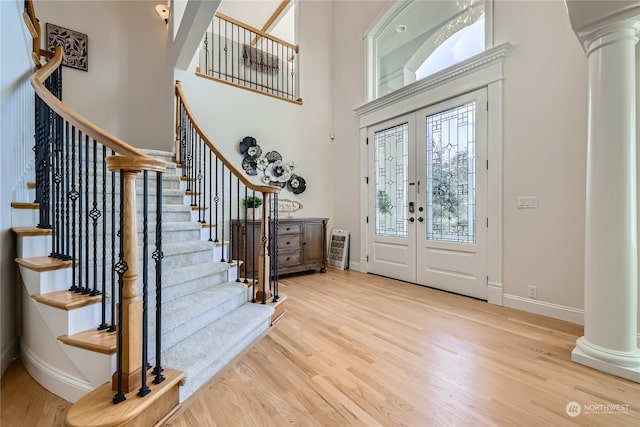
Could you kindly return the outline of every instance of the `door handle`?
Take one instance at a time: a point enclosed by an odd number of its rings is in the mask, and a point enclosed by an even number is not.
[[[422,223],[424,220],[424,218],[422,217],[418,217],[418,221]]]
[[[413,217],[411,217],[407,219],[408,221],[412,223],[415,222],[415,218]]]

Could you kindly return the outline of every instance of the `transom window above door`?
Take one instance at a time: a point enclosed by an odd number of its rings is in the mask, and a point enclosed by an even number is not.
[[[432,0],[397,1],[369,33],[371,54],[375,61],[370,61],[369,66],[374,68],[369,75],[374,77],[375,82],[371,82],[370,99],[375,99],[465,60],[491,47],[491,22],[492,0]]]

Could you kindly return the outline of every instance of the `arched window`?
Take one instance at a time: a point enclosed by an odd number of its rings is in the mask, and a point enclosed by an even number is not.
[[[482,52],[491,46],[491,23],[492,0],[483,0],[405,1],[400,0],[380,19],[369,34],[370,46],[370,83],[369,99],[374,99],[401,88],[413,82],[424,78]]]

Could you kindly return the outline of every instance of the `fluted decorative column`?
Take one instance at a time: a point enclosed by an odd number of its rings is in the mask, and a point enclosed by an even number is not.
[[[589,68],[589,115],[587,165],[585,250],[585,321],[584,336],[578,339],[571,360],[599,370],[640,382],[640,352],[637,341],[638,294],[636,163],[635,46],[638,41],[640,17],[627,16],[618,20],[610,18],[592,23],[583,31],[576,32],[585,47]]]

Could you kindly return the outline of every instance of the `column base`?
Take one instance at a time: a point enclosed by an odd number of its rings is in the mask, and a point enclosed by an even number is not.
[[[640,348],[633,352],[622,352],[608,349],[597,346],[591,343],[583,336],[577,340],[576,346],[572,352],[571,358],[573,362],[579,363],[597,370],[636,382],[640,383]]]

